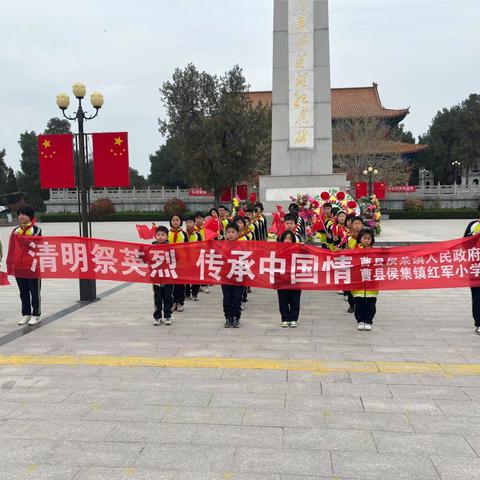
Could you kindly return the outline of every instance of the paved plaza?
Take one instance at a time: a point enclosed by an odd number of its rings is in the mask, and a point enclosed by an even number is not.
[[[86,306],[78,304],[78,281],[45,280],[42,287],[43,323],[38,327],[18,327],[19,301],[16,286],[0,288],[0,479],[117,480],[358,480],[383,479],[451,480],[480,479],[480,337],[474,335],[469,289],[448,289],[381,292],[373,332],[357,332],[353,315],[346,313],[348,306],[336,292],[304,292],[298,329],[281,329],[275,290],[253,290],[239,330],[223,329],[220,286],[214,287],[197,302],[186,302],[185,312],[175,314],[173,326],[152,327],[152,290],[149,285],[97,282],[100,301]],[[385,221],[382,239],[393,241],[418,241],[441,240],[461,236],[467,221]],[[94,224],[94,236],[134,241],[136,234],[132,223]],[[45,224],[44,235],[75,234],[77,226],[70,224]],[[0,229],[1,240],[7,241],[8,229]]]

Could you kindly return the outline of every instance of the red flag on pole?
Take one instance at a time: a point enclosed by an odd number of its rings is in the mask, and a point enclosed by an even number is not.
[[[98,133],[92,134],[93,140],[93,155],[94,185],[97,187],[127,187],[130,185],[128,156],[128,132],[117,132],[115,133]]]
[[[42,189],[59,188],[75,188],[75,182],[73,152],[73,134],[57,134],[55,135],[38,135],[38,148],[40,171],[40,184]]]

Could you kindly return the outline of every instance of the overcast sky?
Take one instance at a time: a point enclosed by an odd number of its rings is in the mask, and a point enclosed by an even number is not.
[[[88,131],[129,131],[130,164],[144,174],[149,172],[149,155],[164,142],[157,129],[157,117],[163,114],[158,87],[171,77],[174,68],[192,62],[200,69],[220,74],[237,64],[242,66],[252,90],[271,90],[273,0],[139,0],[135,2],[104,0],[63,1],[0,0],[0,148],[6,148],[8,164],[18,170],[20,157],[18,142],[20,132],[27,130],[43,131],[49,118],[59,114],[54,101],[57,93],[64,91],[71,96],[71,83],[81,81],[87,85],[87,93],[99,89],[105,96],[105,104],[98,118],[87,124]],[[480,0],[330,0],[330,48],[332,87],[365,86],[377,81],[384,106],[392,108],[412,107],[405,126],[416,135],[424,133],[437,110],[458,103],[471,93],[480,91]]]

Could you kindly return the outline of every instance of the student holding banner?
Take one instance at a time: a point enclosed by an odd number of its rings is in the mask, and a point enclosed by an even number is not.
[[[480,336],[480,287],[471,287],[472,305],[472,314],[474,319],[475,329],[475,333]],[[464,237],[469,237],[480,234],[480,219],[473,221],[469,223],[464,234]]]

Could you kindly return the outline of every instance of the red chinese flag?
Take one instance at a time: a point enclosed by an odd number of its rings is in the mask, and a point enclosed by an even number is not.
[[[358,182],[356,183],[355,184],[355,195],[357,199],[364,197],[366,197],[368,195],[368,191],[367,182]]]
[[[94,185],[97,187],[126,187],[130,186],[128,155],[128,136],[127,132],[119,132],[115,133],[96,133],[92,135],[93,139],[93,155]]]
[[[379,201],[385,199],[386,185],[384,182],[374,182],[373,187],[373,191]]]
[[[59,134],[57,135],[38,135],[38,145],[40,172],[40,184],[42,189],[59,188],[75,188],[74,164],[73,147],[73,134]]]

